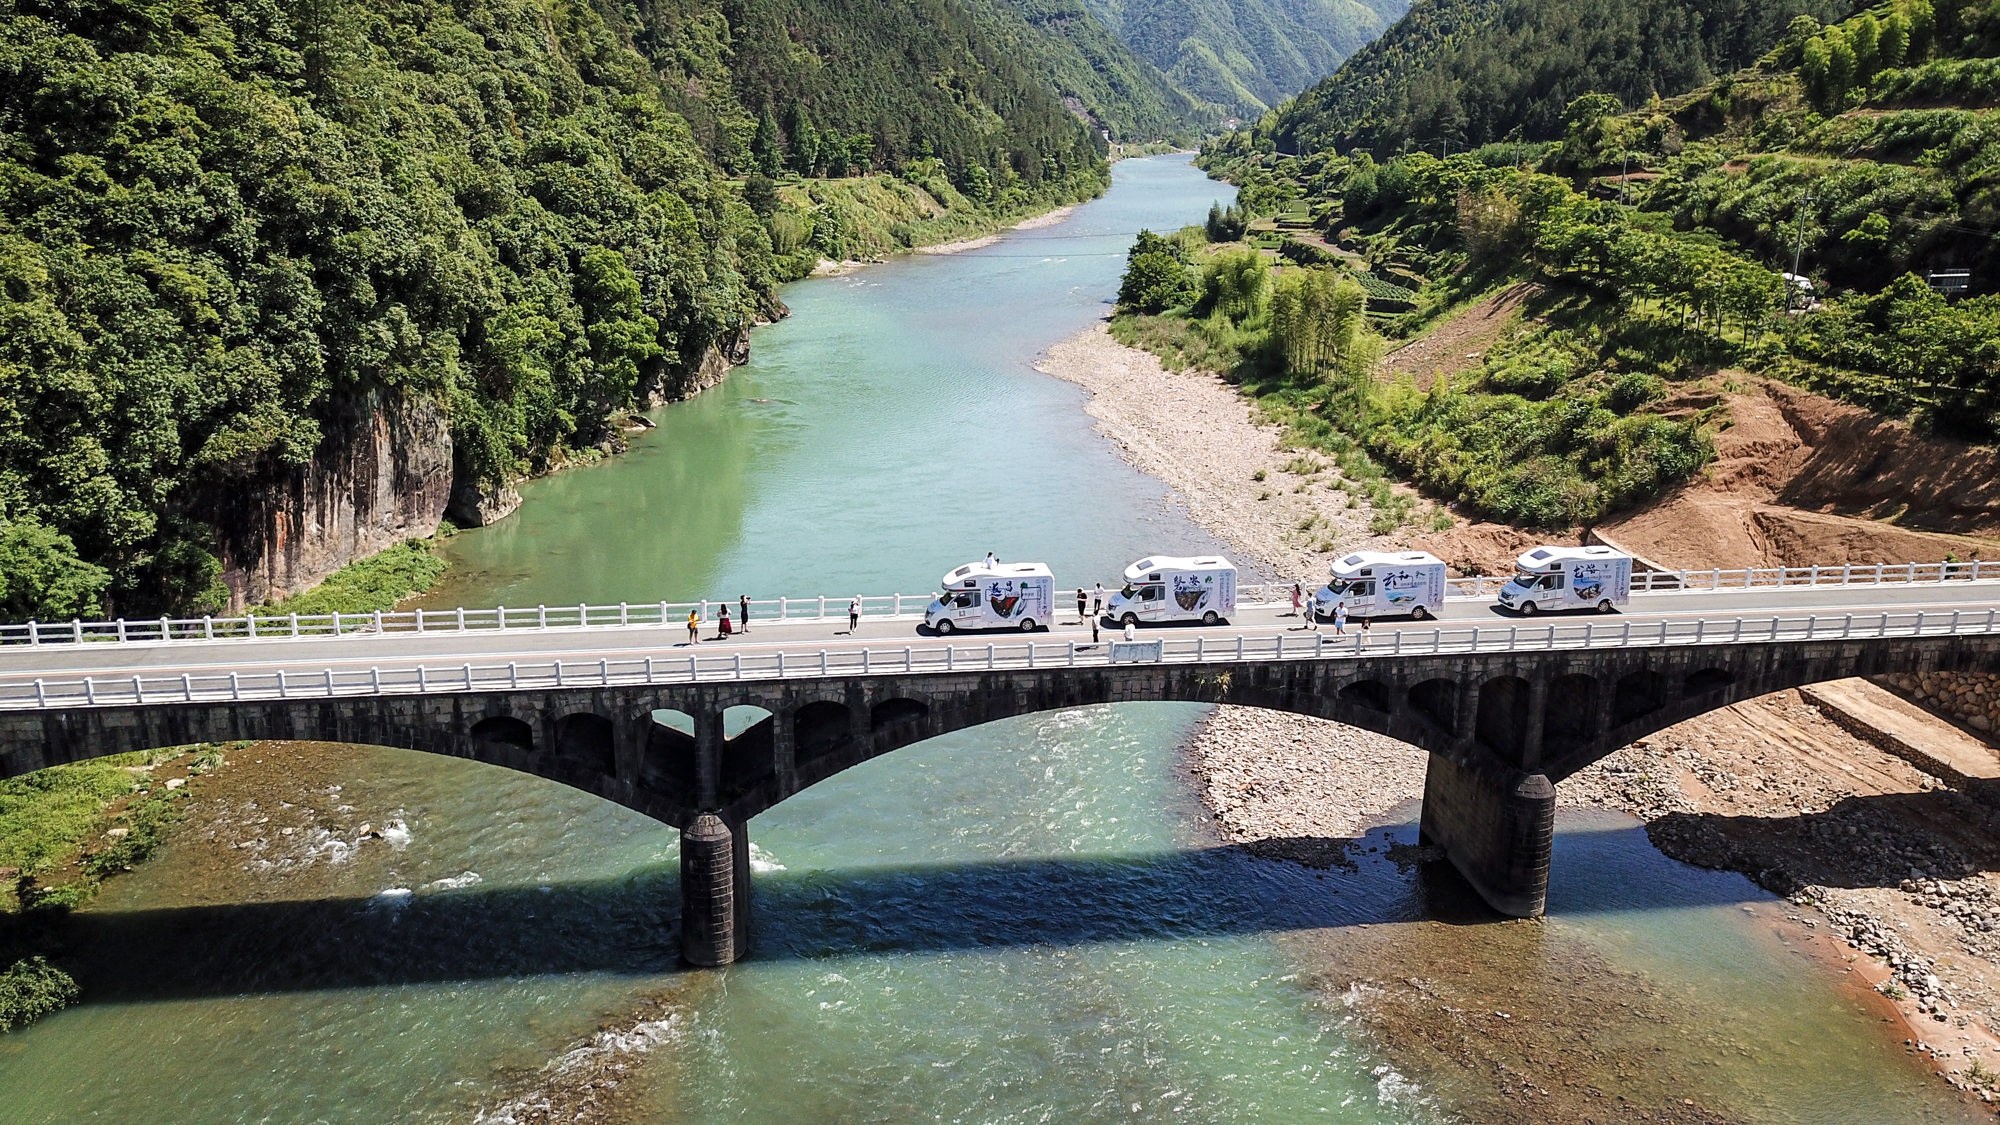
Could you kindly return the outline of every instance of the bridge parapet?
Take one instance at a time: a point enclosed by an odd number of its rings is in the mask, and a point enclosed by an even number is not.
[[[460,632],[559,630],[678,626],[693,612],[704,623],[721,607],[737,608],[740,601],[727,598],[595,605],[471,608],[315,614],[270,614],[227,617],[124,619],[89,621],[0,623],[0,644],[54,645],[80,643],[171,644],[271,638],[339,638],[357,635],[430,635]],[[1755,593],[1806,588],[1928,585],[2000,580],[2000,562],[1968,561],[1636,572],[1631,578],[1634,593],[1671,591]],[[890,594],[788,597],[749,600],[757,622],[825,622],[845,618],[850,600],[857,600],[864,620],[919,621],[932,594]],[[1238,603],[1246,608],[1286,604],[1292,581],[1240,585]],[[1508,576],[1467,576],[1447,580],[1452,598],[1479,599],[1496,595]],[[1298,580],[1310,588],[1324,580],[1320,575]]]
[[[1552,619],[1388,630],[1373,638],[1366,632],[1214,636],[1150,634],[1141,646],[1035,639],[1034,635],[972,643],[934,641],[742,650],[710,654],[697,649],[575,661],[419,662],[291,668],[0,680],[0,712],[106,706],[414,696],[501,691],[538,691],[766,680],[813,679],[1091,667],[1149,658],[1172,665],[1669,648],[1682,646],[1993,635],[2000,632],[2000,606],[1970,609],[1744,615],[1637,621],[1627,618]]]

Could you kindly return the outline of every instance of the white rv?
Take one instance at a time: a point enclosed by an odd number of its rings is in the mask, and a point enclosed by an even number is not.
[[[1542,611],[1592,608],[1606,613],[1629,602],[1632,557],[1605,546],[1564,547],[1540,546],[1518,557],[1517,573],[1499,592],[1499,605],[1525,616]]]
[[[1125,587],[1110,598],[1104,614],[1117,624],[1180,621],[1198,621],[1211,626],[1234,614],[1236,598],[1236,568],[1220,555],[1189,558],[1156,556],[1140,560],[1124,569]]]
[[[999,628],[1014,628],[1030,632],[1053,622],[1054,592],[1052,572],[1046,565],[1037,563],[977,563],[964,565],[945,575],[941,582],[942,591],[926,610],[925,623],[940,635],[948,635],[956,631]]]
[[[1331,564],[1329,583],[1314,593],[1312,608],[1323,620],[1332,618],[1338,606],[1345,605],[1349,615],[1356,618],[1406,615],[1418,621],[1434,616],[1442,609],[1446,590],[1446,564],[1425,552],[1361,552],[1351,554]]]

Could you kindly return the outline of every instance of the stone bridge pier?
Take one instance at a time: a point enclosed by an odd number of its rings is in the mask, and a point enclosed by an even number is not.
[[[1035,712],[1103,703],[1177,701],[1238,704],[1312,715],[1386,734],[1430,753],[1420,828],[1496,911],[1524,918],[1542,913],[1547,896],[1557,785],[1575,771],[1653,731],[1737,701],[1824,680],[1889,672],[2000,672],[2000,635],[1942,635],[1401,656],[1388,652],[1315,659],[1100,665],[574,688],[531,688],[261,701],[61,707],[0,713],[0,777],[107,754],[208,741],[278,739],[368,743],[468,758],[560,781],[681,829],[682,946],[687,961],[706,966],[728,964],[745,954],[751,929],[750,820],[822,779],[905,746],[976,725]]]

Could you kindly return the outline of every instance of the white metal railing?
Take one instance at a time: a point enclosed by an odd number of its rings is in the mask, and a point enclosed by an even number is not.
[[[1112,645],[1012,638],[1006,642],[890,645],[792,650],[759,650],[552,661],[410,665],[20,680],[0,684],[0,711],[98,706],[383,696],[522,689],[588,688],[756,679],[780,679],[1099,666],[1113,662]],[[1158,662],[1170,664],[1456,654],[2000,634],[2000,607],[1982,609],[1727,617],[1690,620],[1585,619],[1430,628],[1406,627],[1336,634],[1216,635],[1204,630],[1158,637]],[[1136,655],[1121,644],[1120,664]]]
[[[709,599],[696,602],[660,602],[353,613],[260,615],[0,624],[0,644],[42,645],[96,642],[147,643],[267,638],[335,637],[358,633],[448,633],[472,630],[512,630],[681,625],[691,611],[707,626],[724,606],[737,613],[739,600]],[[1681,590],[1763,590],[1786,587],[1900,584],[2000,579],[2000,566],[1978,561],[1634,573],[1631,586],[1636,593]],[[810,596],[751,600],[752,622],[837,620],[847,614],[851,596]],[[869,620],[913,619],[922,615],[934,593],[860,596],[860,616]],[[1238,595],[1240,609],[1288,604],[1292,582],[1240,585]],[[1509,576],[1477,576],[1447,580],[1453,596],[1482,597],[1496,595]],[[1055,608],[1062,611],[1070,595],[1059,588]],[[1317,578],[1299,582],[1308,592],[1324,582]]]
[[[1782,588],[1926,583],[1931,584],[1955,581],[2000,580],[2000,564],[1976,559],[1964,562],[1818,565],[1803,567],[1748,568],[1664,571],[1635,571],[1631,577],[1632,592],[1768,590]],[[1450,590],[1461,597],[1495,596],[1511,575],[1448,578]]]

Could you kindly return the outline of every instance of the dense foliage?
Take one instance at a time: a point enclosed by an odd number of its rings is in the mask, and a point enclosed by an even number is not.
[[[0,1033],[9,1032],[66,1006],[77,998],[80,992],[78,985],[68,974],[48,963],[44,957],[38,955],[17,961],[0,973]]]
[[[1125,41],[1187,91],[1244,118],[1256,118],[1273,105],[1333,71],[1349,56],[1388,27],[1407,8],[1407,0],[1084,0]]]
[[[327,0],[289,7],[262,0],[186,0],[164,8],[121,0],[0,0],[0,437],[0,610],[17,617],[202,611],[221,602],[214,530],[234,495],[312,459],[325,421],[361,395],[419,396],[447,408],[459,478],[484,483],[538,470],[601,437],[608,415],[697,364],[707,349],[775,310],[773,288],[814,255],[773,253],[775,206],[758,210],[717,174],[704,145],[732,168],[829,173],[920,164],[974,206],[1001,212],[1084,197],[1102,188],[1101,141],[957,7],[938,0],[839,6],[828,0],[661,4],[609,16],[576,0]],[[699,138],[681,116],[713,81],[727,113],[696,114]],[[641,24],[658,66],[634,48],[627,20]]]
[[[1626,19],[1586,3],[1552,6],[1528,23],[1503,21],[1542,9],[1505,0],[1493,6],[1420,4],[1400,27],[1322,86],[1258,125],[1206,146],[1200,163],[1235,184],[1248,213],[1309,216],[1310,238],[1271,233],[1284,257],[1354,279],[1373,296],[1396,284],[1412,291],[1408,313],[1372,318],[1387,333],[1411,336],[1470,300],[1521,279],[1538,283],[1522,323],[1469,372],[1427,385],[1369,383],[1364,406],[1324,416],[1425,489],[1487,515],[1534,524],[1587,523],[1685,480],[1710,456],[1711,407],[1735,370],[1777,376],[1975,442],[2000,435],[2000,296],[1991,296],[2000,233],[2000,115],[1990,107],[2000,44],[2000,4],[1888,0],[1835,24],[1713,6],[1645,9],[1657,34],[1622,41],[1704,46],[1672,67],[1649,49],[1618,54],[1623,70],[1601,68],[1582,22]],[[1454,141],[1506,137],[1444,158],[1422,151],[1377,157],[1341,147],[1411,138],[1447,119],[1425,114],[1467,98]],[[1756,64],[1669,99],[1649,86],[1749,56]],[[1568,70],[1598,88],[1518,81],[1522,76]],[[1511,43],[1506,67],[1452,68]],[[1332,128],[1336,113],[1373,107],[1354,129]],[[1784,280],[1795,264],[1811,279]]]
[[[1824,19],[1847,12],[1841,0],[1490,0],[1419,0],[1402,20],[1327,78],[1281,109],[1272,131],[1281,150],[1302,153],[1329,147],[1371,149],[1379,156],[1410,146],[1463,148],[1511,138],[1552,139],[1564,133],[1568,104],[1585,93],[1605,93],[1637,107],[1656,95],[1674,95],[1756,60],[1781,36],[1794,16],[1803,13]]]

